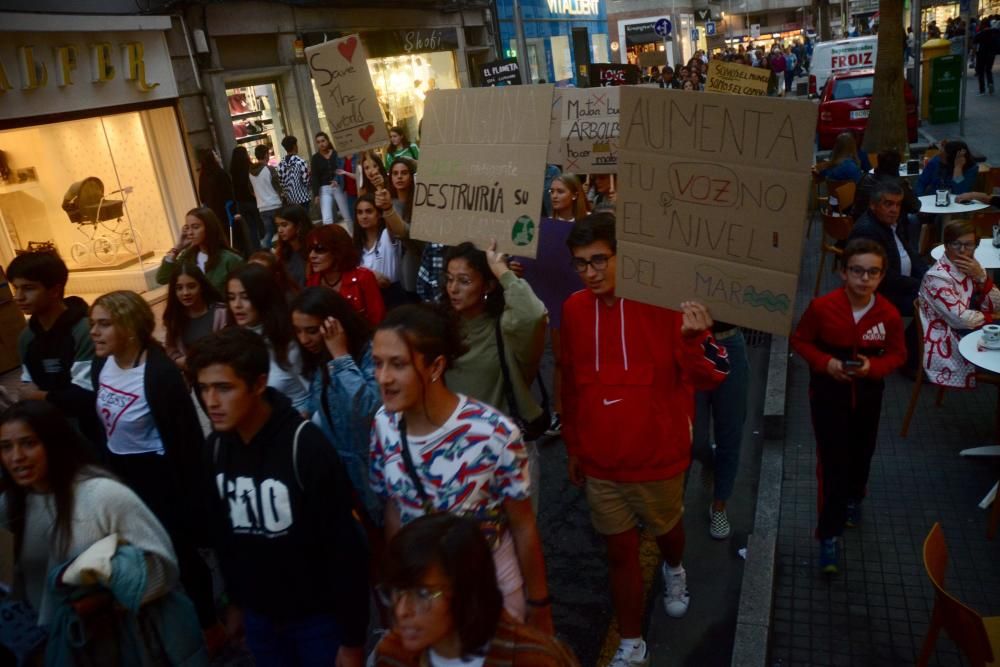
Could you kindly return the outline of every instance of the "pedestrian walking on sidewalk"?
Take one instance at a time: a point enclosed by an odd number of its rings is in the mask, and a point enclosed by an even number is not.
[[[709,333],[713,323],[707,308],[696,302],[682,303],[680,312],[615,297],[616,241],[614,215],[600,212],[576,222],[567,240],[574,266],[586,288],[573,294],[563,305],[561,337],[563,378],[564,438],[567,447],[569,480],[585,488],[593,526],[607,543],[612,597],[622,640],[610,665],[620,667],[650,664],[650,653],[641,635],[644,600],[639,554],[639,523],[654,536],[663,559],[664,605],[669,617],[684,617],[690,601],[682,559],[684,554],[683,497],[684,475],[690,463],[694,389],[715,390],[730,371],[726,352]]]
[[[846,526],[859,525],[879,423],[885,377],[902,365],[906,358],[902,321],[898,311],[887,299],[876,291],[885,273],[888,258],[881,244],[860,237],[849,242],[844,252],[842,276],[844,286],[812,301],[803,315],[791,339],[792,348],[805,359],[810,368],[810,407],[817,444],[817,473],[820,490],[816,538],[820,540],[820,567],[824,573],[834,574],[839,571],[838,539]]]

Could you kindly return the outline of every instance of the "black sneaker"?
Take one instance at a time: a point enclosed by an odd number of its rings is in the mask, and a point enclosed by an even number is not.
[[[549,436],[557,436],[561,435],[561,419],[558,412],[553,411],[549,427],[546,431],[545,434]]]

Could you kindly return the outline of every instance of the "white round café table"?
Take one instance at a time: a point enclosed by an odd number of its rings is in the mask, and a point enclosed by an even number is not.
[[[996,373],[1000,373],[1000,349],[993,350],[989,349],[979,350],[979,342],[983,335],[981,330],[977,330],[968,334],[960,340],[959,350],[963,358],[980,368]],[[989,446],[978,447],[962,450],[959,455],[964,456],[982,457],[1000,456],[1000,446],[993,445]]]
[[[956,203],[953,196],[952,196],[950,205],[942,207],[935,204],[936,194],[933,193],[919,197],[921,204],[921,208],[920,213],[925,214],[960,215],[974,212],[989,208],[989,205],[975,200],[965,203]]]
[[[898,172],[900,178],[915,179],[919,177],[923,170],[923,168],[921,165],[919,172],[912,174],[908,173],[906,164],[905,162],[900,165]],[[875,173],[875,168],[871,168],[868,173],[873,174]]]
[[[985,238],[979,240],[979,245],[975,252],[975,258],[984,269],[1000,269],[1000,248],[993,247],[991,238]],[[931,251],[931,256],[936,260],[940,259],[944,252],[944,244],[934,247]]]

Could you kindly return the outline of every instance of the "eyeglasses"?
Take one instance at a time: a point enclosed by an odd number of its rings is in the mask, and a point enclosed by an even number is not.
[[[321,254],[329,252],[328,248],[320,244],[314,244],[309,247],[309,251]]]
[[[409,597],[416,613],[426,613],[430,608],[433,601],[445,595],[447,590],[443,588],[424,587],[406,588],[395,588],[379,585],[375,589],[380,602],[387,608],[392,609],[405,597]]]
[[[977,248],[978,244],[977,242],[966,242],[954,241],[947,244],[950,249],[958,251],[965,250],[973,250]]]
[[[847,268],[848,272],[853,276],[860,279],[866,275],[871,278],[875,279],[881,276],[883,272],[883,268],[874,267],[866,269],[860,266],[852,265]]]
[[[593,256],[588,260],[583,258],[575,257],[571,260],[571,265],[577,273],[585,273],[588,266],[592,266],[596,271],[602,271],[606,270],[610,259],[613,255],[598,254]]]

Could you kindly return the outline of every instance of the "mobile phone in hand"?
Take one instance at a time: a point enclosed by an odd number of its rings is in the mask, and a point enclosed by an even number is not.
[[[859,360],[845,360],[841,363],[846,374],[852,375],[863,367],[863,362]]]

